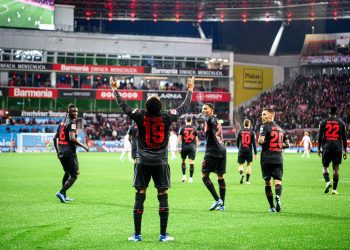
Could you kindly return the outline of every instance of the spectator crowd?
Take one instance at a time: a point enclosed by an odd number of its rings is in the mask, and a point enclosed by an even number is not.
[[[291,83],[284,84],[271,91],[266,92],[262,94],[255,100],[247,106],[243,106],[239,108],[239,114],[241,119],[247,118],[252,120],[252,125],[257,131],[261,124],[261,112],[264,107],[271,107],[275,109],[276,113],[276,122],[283,128],[287,130],[302,129],[317,129],[320,121],[328,116],[329,107],[336,106],[338,110],[338,117],[342,118],[349,126],[350,118],[350,75],[346,74],[340,75],[314,75],[310,76],[302,75],[297,76]]]

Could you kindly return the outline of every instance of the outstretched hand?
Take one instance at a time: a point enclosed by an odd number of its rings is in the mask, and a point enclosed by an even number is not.
[[[117,90],[119,86],[119,85],[116,78],[113,79],[112,75],[110,78],[110,86],[112,90]]]
[[[189,77],[187,84],[188,91],[193,91],[194,87],[194,84],[195,80],[194,76],[190,78]]]

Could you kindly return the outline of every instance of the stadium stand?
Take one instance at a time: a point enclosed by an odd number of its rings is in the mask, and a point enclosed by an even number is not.
[[[349,100],[350,96],[350,76],[346,74],[342,75],[299,75],[290,83],[283,84],[272,90],[264,93],[248,105],[239,107],[239,114],[241,119],[248,118],[252,120],[253,127],[257,130],[260,125],[260,115],[264,107],[272,107],[276,110],[278,123],[284,128],[288,130],[292,130],[291,137],[296,141],[300,140],[301,133],[306,129],[312,129],[311,137],[315,140],[319,122],[323,118],[327,117],[328,109],[333,106],[337,106],[339,117],[343,119],[350,126],[350,118],[347,111],[349,110],[350,106]]]

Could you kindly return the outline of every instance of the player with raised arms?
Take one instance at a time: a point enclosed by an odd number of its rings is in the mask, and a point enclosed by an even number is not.
[[[144,202],[146,198],[146,191],[151,178],[152,178],[157,189],[159,205],[160,229],[159,241],[168,241],[175,240],[167,232],[168,219],[169,215],[168,195],[167,191],[170,187],[170,169],[168,163],[168,146],[170,127],[172,122],[177,121],[180,116],[186,112],[191,103],[194,86],[194,77],[188,80],[187,86],[188,90],[186,97],[183,102],[178,108],[169,110],[162,110],[162,104],[158,96],[150,96],[145,103],[145,109],[134,108],[127,105],[118,92],[118,83],[111,76],[110,84],[115,96],[118,106],[136,123],[138,130],[136,160],[134,171],[134,176],[133,185],[136,190],[135,200],[133,212],[134,216],[134,232],[132,236],[127,239],[130,241],[142,241],[141,232],[141,223],[144,210]]]

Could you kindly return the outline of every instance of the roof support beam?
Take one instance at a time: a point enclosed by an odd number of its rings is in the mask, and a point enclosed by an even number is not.
[[[277,33],[271,48],[269,54],[269,56],[275,56],[278,46],[280,42],[281,37],[286,26],[288,26],[288,22],[283,22],[278,32]]]
[[[193,26],[196,27],[197,27],[199,34],[201,38],[202,39],[206,39],[206,38],[205,34],[200,25],[201,24],[197,22],[196,24],[194,21]]]

